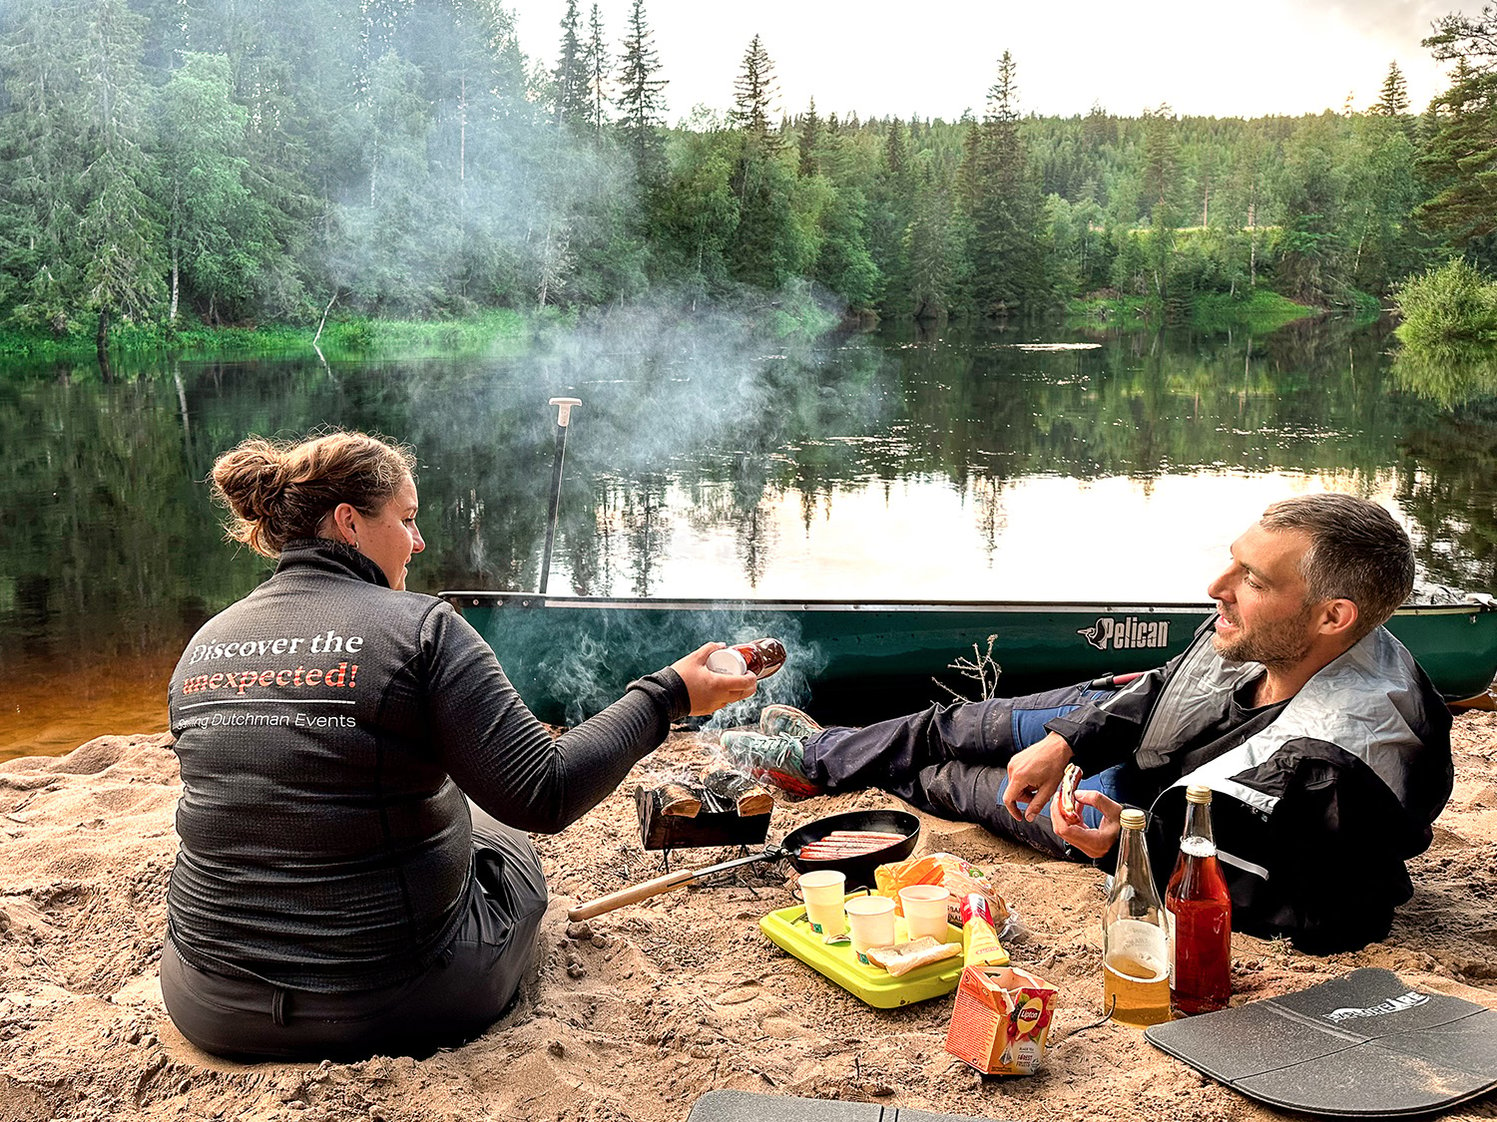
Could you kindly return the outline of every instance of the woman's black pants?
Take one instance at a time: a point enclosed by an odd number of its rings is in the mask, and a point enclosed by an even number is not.
[[[460,925],[452,942],[436,963],[409,981],[375,990],[340,995],[291,990],[253,979],[231,977],[199,969],[183,960],[168,936],[160,963],[163,998],[173,1022],[189,1041],[208,1052],[228,1058],[305,1060],[365,1058],[374,1054],[421,1055],[477,1037],[505,1011],[531,963],[539,924],[546,908],[547,892],[540,864],[528,837],[472,807],[474,834],[474,864]]]

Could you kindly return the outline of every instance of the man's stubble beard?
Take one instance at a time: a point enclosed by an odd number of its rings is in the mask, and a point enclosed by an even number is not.
[[[1213,646],[1224,659],[1241,662],[1257,662],[1264,665],[1283,664],[1292,665],[1302,660],[1309,653],[1310,643],[1307,631],[1312,607],[1308,604],[1295,616],[1261,626],[1251,634],[1244,634],[1232,641],[1225,641],[1218,635],[1213,638]]]

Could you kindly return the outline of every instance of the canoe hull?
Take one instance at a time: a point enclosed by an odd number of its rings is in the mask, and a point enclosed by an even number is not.
[[[860,723],[895,716],[937,702],[983,697],[984,685],[959,663],[981,664],[992,635],[991,658],[1002,669],[996,693],[1010,695],[1159,666],[1184,649],[1196,629],[1212,615],[1210,604],[1023,603],[613,599],[454,590],[442,593],[488,641],[527,705],[544,721],[572,725],[619,697],[630,680],[660,668],[708,640],[734,642],[770,635],[785,641],[791,657],[782,671],[762,684],[760,698],[810,706],[819,718]],[[1446,698],[1465,698],[1484,692],[1497,670],[1497,606],[1485,599],[1449,605],[1406,607],[1390,622],[1390,630],[1409,646]]]

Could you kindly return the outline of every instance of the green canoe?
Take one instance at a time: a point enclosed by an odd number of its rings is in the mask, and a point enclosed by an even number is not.
[[[1214,610],[1206,603],[1148,604],[1102,603],[610,599],[480,591],[449,591],[441,593],[488,641],[523,699],[542,721],[572,725],[618,698],[631,679],[660,668],[707,641],[737,642],[770,635],[784,642],[791,655],[782,670],[761,684],[761,698],[809,706],[818,717],[858,724],[896,715],[939,701],[983,697],[983,685],[958,664],[985,664],[992,635],[991,660],[1002,668],[996,694],[1009,695],[1158,666],[1184,649],[1194,631]],[[1389,629],[1411,650],[1444,696],[1454,701],[1482,694],[1497,675],[1497,600],[1475,594],[1454,602],[1405,606],[1390,620]]]

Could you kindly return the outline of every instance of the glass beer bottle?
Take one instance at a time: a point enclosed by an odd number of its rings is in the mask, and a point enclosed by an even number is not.
[[[1231,899],[1216,853],[1210,818],[1211,788],[1192,784],[1187,787],[1187,818],[1179,856],[1166,890],[1166,906],[1170,919],[1174,952],[1170,994],[1172,1012],[1186,1015],[1226,1008],[1231,994]]]
[[[1141,810],[1127,809],[1122,812],[1117,869],[1104,906],[1103,935],[1104,1010],[1117,1022],[1146,1027],[1170,1019],[1169,967],[1171,962],[1167,918],[1152,875],[1144,833],[1146,818]]]

